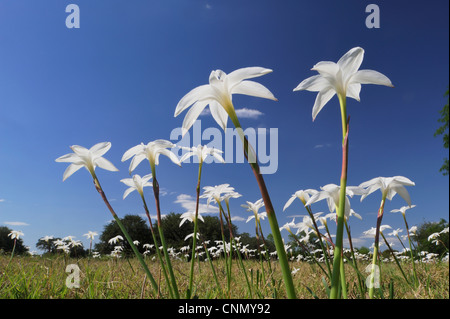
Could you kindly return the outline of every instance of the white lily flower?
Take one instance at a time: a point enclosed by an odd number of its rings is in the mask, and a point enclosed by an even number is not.
[[[416,205],[412,205],[410,206],[403,206],[399,209],[395,209],[391,210],[392,213],[401,212],[404,217],[406,213],[406,210],[416,207]]]
[[[83,235],[84,236],[88,239],[93,240],[95,239],[93,238],[99,234],[97,232],[89,231],[87,231],[89,232]]]
[[[362,195],[361,201],[369,195],[378,189],[380,189],[382,193],[382,197],[391,200],[395,195],[397,193],[405,200],[411,208],[411,200],[409,194],[404,186],[413,186],[416,184],[404,176],[400,176],[388,177],[390,178],[380,177],[374,178],[366,182],[360,184],[359,187],[367,189],[367,193]]]
[[[20,236],[24,236],[24,233],[21,231],[12,230],[8,235],[12,239],[18,239],[16,240],[20,239]]]
[[[112,238],[107,242],[110,244],[115,244],[119,242],[119,241],[123,241],[123,237],[120,235],[118,235]]]
[[[223,163],[225,163],[225,161],[221,155],[222,151],[214,148],[210,148],[207,146],[198,145],[197,147],[190,147],[192,148],[185,147],[181,147],[181,148],[189,151],[183,155],[180,159],[180,162],[183,162],[188,158],[192,156],[197,156],[197,159],[198,157],[200,163],[203,163],[207,156],[211,155],[212,156],[218,160]]]
[[[139,175],[135,174],[132,178],[128,178],[120,180],[124,184],[129,187],[124,193],[123,195],[123,199],[125,199],[131,192],[135,190],[142,196],[143,196],[143,188],[146,187],[152,187],[152,184],[148,181],[152,178],[152,174],[149,174],[142,177]]]
[[[310,195],[313,195],[317,193],[319,191],[312,189],[309,189],[305,190],[300,190],[296,191],[286,203],[283,209],[284,212],[292,203],[296,198],[300,199],[304,205],[309,201],[310,197]]]
[[[49,240],[53,240],[55,238],[53,236],[49,236],[47,235],[43,237],[40,239],[48,243]]]
[[[339,206],[340,186],[333,184],[328,184],[323,186],[320,191],[311,196],[311,198],[306,202],[305,206],[308,206],[316,202],[321,200],[326,199],[328,204],[329,210],[330,212],[334,212],[337,206],[338,208]],[[353,197],[355,195],[362,195],[366,193],[365,190],[360,187],[350,186],[346,186],[345,209],[345,216],[350,216],[351,212],[350,202],[347,196]]]
[[[254,213],[255,215],[258,214],[259,209],[264,206],[264,203],[262,198],[253,203],[248,201],[245,202],[248,204],[242,204],[241,207],[247,208],[247,211],[250,211]]]
[[[196,213],[194,212],[185,212],[187,213],[183,213],[180,217],[182,219],[179,225],[180,228],[186,221],[194,222],[195,221]],[[198,212],[198,218],[204,222],[204,220],[202,216],[201,217],[200,212]]]
[[[302,81],[293,91],[307,90],[314,92],[318,92],[312,112],[312,116],[313,120],[329,100],[336,94],[341,97],[350,97],[360,102],[360,96],[361,84],[372,84],[383,85],[393,87],[391,81],[384,75],[379,72],[372,70],[358,70],[363,60],[364,54],[364,50],[359,47],[355,47],[347,52],[337,63],[328,61],[323,61],[316,64],[312,69],[320,74],[308,78]]]
[[[233,187],[230,187],[230,184],[220,184],[222,185],[211,186],[207,186],[203,187],[204,191],[204,193],[198,198],[207,198],[207,205],[209,205],[212,200],[214,200],[218,203],[222,201],[224,199],[221,194],[228,194],[235,193]]]
[[[176,146],[169,141],[161,139],[150,142],[146,145],[142,143],[127,150],[124,154],[121,161],[123,162],[133,157],[129,169],[130,174],[138,165],[141,162],[146,158],[150,163],[152,170],[159,164],[159,157],[161,154],[169,157],[172,162],[180,166],[181,166],[180,160],[178,158],[173,152],[168,149]]]
[[[111,171],[119,171],[111,162],[106,159],[102,157],[111,147],[111,142],[103,142],[95,145],[89,149],[76,145],[70,147],[74,153],[70,153],[60,157],[55,160],[57,162],[68,162],[73,163],[68,166],[63,175],[63,181],[65,180],[81,168],[84,167],[89,171],[92,176],[95,176],[95,167],[99,167]]]
[[[294,222],[295,218],[295,216],[292,221],[287,223],[281,227],[280,226],[280,231],[284,229],[288,231],[290,233],[292,233],[292,228],[297,228],[297,226]]]
[[[255,219],[259,224],[260,220],[264,220],[267,216],[267,212],[260,212],[262,213],[257,213],[248,217],[248,219],[246,221],[247,224],[250,220]]]
[[[187,113],[184,119],[182,126],[183,135],[187,132],[207,105],[208,105],[214,119],[225,132],[226,129],[228,116],[235,116],[235,111],[232,102],[232,94],[241,94],[269,99],[273,100],[277,100],[271,92],[264,86],[256,82],[246,80],[248,79],[261,76],[272,72],[272,70],[260,67],[248,67],[239,69],[227,74],[221,70],[216,70],[211,72],[209,78],[209,84],[199,86],[195,88],[188,93],[179,101],[174,114],[174,118],[192,105],[191,109]]]

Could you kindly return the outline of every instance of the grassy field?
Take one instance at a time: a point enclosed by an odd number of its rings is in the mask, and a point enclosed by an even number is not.
[[[71,299],[75,298],[92,299],[121,299],[168,298],[168,292],[157,262],[147,260],[152,274],[160,283],[160,293],[155,293],[136,259],[68,259],[61,256],[54,258],[16,256],[9,262],[9,256],[0,256],[0,298],[5,299],[27,298],[50,299]],[[420,284],[416,290],[406,283],[395,263],[384,263],[381,268],[381,287],[375,297],[380,298],[382,292],[383,298],[410,299],[449,299],[449,267],[448,262],[433,263],[416,265]],[[195,263],[194,294],[201,299],[225,298],[238,299],[250,298],[246,282],[241,269],[235,263],[233,273],[229,296],[227,292],[227,283],[223,260],[215,260],[214,264],[221,286],[221,292],[216,286],[210,266],[207,262]],[[246,260],[245,263],[252,289],[252,298],[286,298],[280,269],[277,261],[272,261],[274,287],[266,269],[264,277],[261,273],[259,261]],[[303,299],[320,298],[328,298],[323,280],[324,275],[316,265],[303,262],[291,262],[291,269],[296,269],[294,280],[298,297]],[[173,265],[181,296],[185,295],[189,278],[189,263],[182,261],[174,261]],[[348,285],[348,298],[353,299],[361,297],[355,272],[348,264],[345,272]],[[80,270],[79,288],[67,288],[66,281],[71,274],[65,270],[68,264],[76,264]],[[411,265],[405,263],[403,267],[408,277],[412,272]],[[358,268],[363,270],[366,265],[361,263]]]

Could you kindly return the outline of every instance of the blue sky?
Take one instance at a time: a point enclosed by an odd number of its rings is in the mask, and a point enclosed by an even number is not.
[[[449,217],[449,180],[438,171],[449,151],[443,148],[442,138],[432,136],[438,126],[439,111],[447,101],[443,96],[448,86],[449,70],[449,32],[448,1],[317,1],[215,1],[211,0],[169,1],[122,1],[0,0],[0,224],[24,232],[24,242],[34,250],[36,241],[47,234],[62,237],[71,235],[88,244],[82,235],[90,231],[101,232],[111,216],[95,190],[86,170],[79,171],[63,183],[61,177],[67,165],[54,162],[57,157],[71,152],[69,146],[74,144],[90,147],[99,142],[110,141],[113,147],[105,156],[119,168],[119,172],[98,171],[99,178],[118,215],[143,213],[138,196],[134,194],[122,201],[122,195],[126,187],[118,180],[128,177],[128,163],[119,161],[126,150],[142,142],[169,138],[173,129],[181,126],[184,114],[174,119],[173,114],[178,101],[194,87],[207,83],[210,71],[220,69],[229,72],[246,66],[260,66],[272,69],[272,73],[257,79],[278,98],[278,102],[239,95],[233,98],[236,109],[258,110],[241,119],[244,128],[278,128],[278,171],[265,177],[280,225],[292,220],[290,216],[307,214],[298,200],[284,213],[283,205],[295,191],[339,182],[341,161],[341,122],[337,98],[332,98],[313,123],[311,113],[316,93],[292,91],[302,80],[315,74],[310,68],[320,60],[336,61],[351,48],[361,46],[366,50],[361,69],[374,69],[388,76],[396,88],[363,84],[360,102],[348,99],[348,113],[351,117],[348,185],[357,185],[374,177],[405,176],[416,182],[416,186],[408,188],[415,208],[407,212],[410,226]],[[162,158],[157,170],[159,184],[164,191],[161,204],[163,212],[185,213],[195,195],[197,164],[186,164],[180,169],[166,158]],[[232,201],[232,215],[246,219],[249,215],[240,205],[261,197],[249,165],[245,163],[205,165],[202,186],[230,183],[243,197]],[[357,197],[352,199],[352,207],[364,218],[351,220],[352,235],[358,246],[372,244],[361,233],[374,226],[381,193],[377,191],[361,203]],[[385,208],[384,224],[404,228],[402,217],[388,212],[406,203],[397,195]],[[379,4],[380,11],[380,29],[367,29],[365,7],[371,3]],[[67,29],[65,7],[74,2],[80,7],[80,29]],[[254,224],[236,220],[239,231],[253,234]],[[201,116],[201,128],[218,127],[210,116]],[[324,201],[313,205],[313,211],[329,213]],[[148,165],[141,164],[135,173],[148,174]],[[149,189],[147,199],[152,210],[155,205]],[[266,221],[263,228],[267,236],[271,229]]]

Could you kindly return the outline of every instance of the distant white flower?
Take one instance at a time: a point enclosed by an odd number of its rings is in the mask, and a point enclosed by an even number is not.
[[[376,228],[372,227],[368,230],[363,232],[364,235],[369,236],[375,236],[376,234]],[[379,231],[382,232],[386,229],[391,229],[392,227],[388,225],[381,225]]]
[[[199,163],[203,163],[208,156],[212,156],[218,160],[223,163],[225,163],[225,161],[221,155],[222,151],[214,148],[211,148],[207,146],[198,145],[197,147],[190,147],[192,148],[184,147],[180,147],[183,149],[188,151],[180,158],[180,162],[183,162],[190,157],[195,156],[199,159]]]
[[[93,240],[95,239],[93,238],[99,234],[97,232],[89,231],[89,232],[83,235],[84,236],[88,239]]]
[[[194,222],[195,221],[195,217],[196,213],[194,212],[185,212],[187,213],[183,213],[180,217],[182,219],[179,225],[180,228],[186,221]],[[199,211],[198,213],[198,218],[204,222],[204,220]]]
[[[129,169],[130,173],[146,158],[149,162],[153,172],[155,166],[159,164],[159,156],[162,155],[166,156],[174,163],[181,166],[180,161],[176,155],[168,149],[176,146],[169,141],[161,139],[147,143],[146,145],[142,143],[127,150],[124,154],[121,161],[123,162],[131,158],[133,158],[130,164]]]
[[[439,232],[434,232],[436,233],[431,233],[433,234],[429,235],[427,240],[430,241],[434,239],[435,239],[439,238],[440,234]]]
[[[18,239],[16,240],[20,239],[20,236],[24,236],[24,233],[21,231],[12,230],[8,235],[12,239]]]
[[[65,180],[81,168],[84,167],[89,171],[92,176],[95,176],[95,167],[99,167],[111,171],[119,171],[111,162],[106,159],[102,157],[111,147],[111,142],[103,142],[95,145],[89,149],[76,145],[70,147],[74,153],[70,153],[60,157],[55,160],[57,162],[68,162],[73,163],[68,166],[63,175],[63,181]]]
[[[235,192],[233,187],[232,186],[231,188],[229,184],[220,184],[222,185],[211,186],[207,186],[203,187],[204,191],[203,194],[198,198],[207,198],[207,203],[208,205],[214,200],[218,203],[225,199],[221,196],[232,193],[234,194]]]
[[[123,195],[123,199],[124,199],[132,192],[136,190],[142,197],[143,195],[143,188],[146,187],[152,187],[152,184],[148,181],[152,178],[152,174],[149,174],[142,177],[139,175],[135,174],[132,178],[128,178],[120,180],[120,181],[130,188],[126,189]]]
[[[42,240],[46,242],[47,242],[53,239],[53,236],[46,236],[48,235],[44,236],[44,237],[40,239]]]
[[[367,193],[362,195],[361,201],[376,190],[380,189],[382,193],[382,198],[386,198],[390,200],[398,193],[407,203],[411,207],[411,200],[408,192],[404,186],[413,186],[416,184],[404,176],[395,176],[393,177],[380,177],[374,178],[366,182],[360,184],[359,186],[367,190]]]
[[[309,189],[305,190],[300,190],[296,191],[286,203],[283,209],[284,212],[292,203],[296,198],[300,199],[304,205],[309,201],[310,197],[310,195],[314,195],[314,194],[318,193],[318,191],[313,189]]]
[[[123,241],[123,237],[120,235],[118,235],[112,238],[107,242],[110,244],[115,244],[119,242],[119,241]]]
[[[403,206],[399,209],[395,209],[391,210],[392,213],[401,212],[405,217],[406,210],[416,207],[416,205],[412,205],[410,206]]]

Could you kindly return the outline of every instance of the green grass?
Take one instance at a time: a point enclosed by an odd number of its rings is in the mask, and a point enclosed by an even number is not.
[[[155,293],[136,259],[67,259],[62,256],[52,258],[15,256],[8,266],[9,256],[0,256],[0,298],[5,299],[27,298],[50,299],[130,299],[153,298],[168,298],[168,291],[157,262],[146,259],[152,274],[159,283],[160,289],[159,295]],[[381,288],[376,291],[376,298],[389,298],[389,284],[393,284],[393,297],[397,299],[449,299],[449,263],[416,264],[420,285],[415,289],[408,285],[395,264],[387,263],[381,265]],[[202,299],[223,298],[249,298],[247,285],[242,271],[235,262],[233,268],[233,277],[230,296],[217,289],[210,266],[207,262],[195,263],[194,294]],[[245,260],[244,263],[249,275],[254,298],[286,298],[284,286],[279,265],[276,261],[271,261],[275,286],[272,285],[266,264],[264,278],[261,269],[260,261]],[[298,298],[305,299],[318,298],[323,299],[328,297],[323,279],[324,275],[317,265],[303,262],[291,262],[289,266],[299,269],[293,276]],[[173,265],[181,296],[184,296],[189,283],[189,262],[173,260]],[[346,277],[348,288],[349,299],[362,298],[353,268],[346,264]],[[65,271],[67,264],[77,264],[80,269],[80,288],[66,288],[66,278],[70,275]],[[226,289],[226,275],[223,260],[214,260],[214,264],[222,289]],[[412,276],[412,266],[408,263],[403,263],[406,276]],[[361,263],[358,268],[363,270],[366,264]]]

